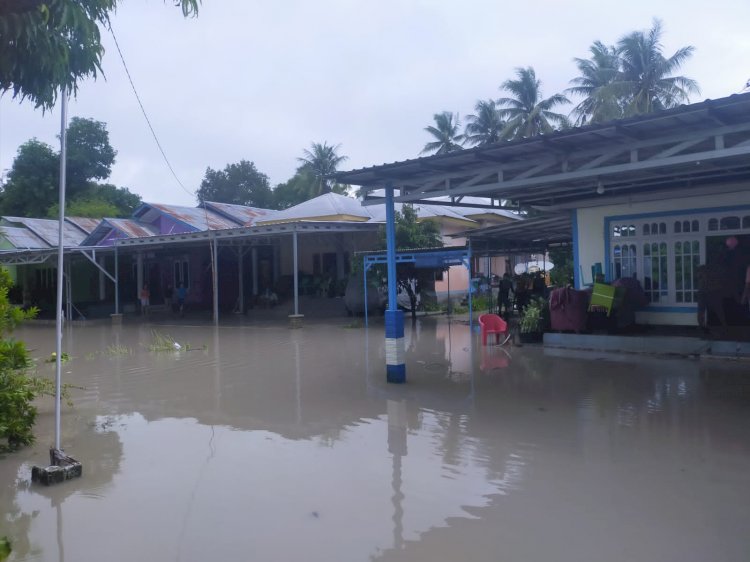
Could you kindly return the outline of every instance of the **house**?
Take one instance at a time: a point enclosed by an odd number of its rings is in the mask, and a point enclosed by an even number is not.
[[[497,143],[445,154],[338,173],[337,181],[359,186],[369,202],[378,201],[373,195],[387,185],[396,190],[396,203],[464,205],[467,197],[485,197],[491,209],[527,207],[537,213],[531,220],[474,229],[469,235],[475,253],[539,251],[552,245],[571,244],[573,249],[576,286],[580,288],[593,282],[592,271],[601,271],[608,282],[623,277],[636,277],[649,298],[649,304],[637,312],[637,321],[646,324],[695,325],[697,321],[698,266],[725,269],[731,292],[738,295],[750,265],[750,93],[711,100],[623,120],[569,129],[538,137]],[[747,316],[736,306],[737,321],[747,322]]]

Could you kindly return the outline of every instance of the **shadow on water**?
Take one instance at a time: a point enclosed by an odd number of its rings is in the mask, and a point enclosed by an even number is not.
[[[63,444],[84,462],[84,478],[51,489],[29,487],[28,466],[45,456],[52,429],[50,404],[41,405],[38,429],[39,445],[0,460],[3,520],[0,532],[15,539],[15,560],[205,560],[401,560],[495,560],[500,551],[509,560],[611,560],[734,560],[750,546],[740,517],[750,498],[748,390],[741,366],[613,355],[548,352],[540,348],[482,347],[465,324],[427,318],[406,327],[407,385],[386,384],[383,328],[346,329],[336,324],[309,326],[295,331],[283,326],[159,326],[159,330],[181,344],[181,351],[149,352],[152,326],[80,327],[68,332],[66,380],[86,389],[74,392],[76,407],[63,413]],[[54,341],[49,330],[31,326],[20,333],[43,358]]]

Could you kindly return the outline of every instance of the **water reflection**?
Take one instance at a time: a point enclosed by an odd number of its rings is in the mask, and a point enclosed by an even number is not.
[[[673,550],[693,559],[720,543],[725,552],[739,552],[748,542],[735,521],[722,530],[698,527],[687,539],[683,532],[709,517],[730,522],[750,500],[748,473],[748,410],[750,391],[736,369],[693,362],[544,352],[533,348],[482,347],[466,326],[441,320],[407,326],[408,384],[386,385],[382,329],[352,330],[333,325],[292,330],[282,327],[159,327],[180,342],[190,342],[197,351],[151,353],[149,327],[81,328],[71,332],[70,380],[86,388],[76,393],[76,411],[64,411],[64,443],[84,461],[85,477],[58,488],[30,489],[26,472],[49,440],[51,410],[41,410],[40,446],[0,460],[0,476],[4,476],[0,505],[7,514],[0,532],[16,538],[18,560],[54,559],[87,560],[178,559],[349,560],[495,559],[502,546],[509,559],[561,559],[559,545],[565,544],[570,559],[643,559],[648,550],[654,559],[671,560]],[[33,327],[22,333],[42,355],[53,336]],[[115,343],[133,350],[131,355],[92,354]],[[734,483],[723,490],[705,486],[706,478]],[[639,521],[637,529],[622,522]]]

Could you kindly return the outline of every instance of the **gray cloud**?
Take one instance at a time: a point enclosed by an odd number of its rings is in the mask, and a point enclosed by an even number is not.
[[[427,139],[422,129],[431,122],[433,113],[446,110],[470,113],[477,98],[498,97],[498,86],[518,66],[534,65],[547,95],[564,89],[576,70],[571,58],[585,56],[593,39],[613,42],[630,30],[647,28],[655,16],[666,23],[665,44],[668,53],[685,44],[696,45],[696,54],[682,71],[700,82],[703,98],[721,97],[739,91],[750,76],[750,39],[744,26],[750,19],[750,4],[744,0],[725,0],[719,6],[695,1],[633,1],[626,4],[598,1],[515,3],[491,1],[383,0],[378,2],[346,0],[288,1],[205,0],[199,18],[184,20],[177,9],[156,0],[124,0],[114,19],[114,28],[140,94],[167,153],[187,189],[196,190],[207,166],[216,168],[243,158],[251,160],[276,183],[286,180],[297,166],[296,158],[311,141],[341,142],[351,168],[415,157]],[[105,34],[105,79],[84,82],[69,114],[105,120],[118,155],[111,181],[131,188],[147,200],[191,204],[195,199],[179,188],[162,161],[138,108],[109,34]],[[5,96],[0,102],[0,168],[8,169],[19,144],[34,136],[55,145],[59,120],[57,112],[44,115]]]

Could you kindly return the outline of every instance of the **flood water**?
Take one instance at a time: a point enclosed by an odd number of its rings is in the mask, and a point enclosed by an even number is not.
[[[0,536],[8,535],[15,545],[11,560],[124,561],[595,561],[749,561],[750,550],[750,364],[554,352],[537,347],[483,349],[466,325],[438,318],[407,327],[407,385],[386,385],[383,329],[323,324],[292,330],[282,325],[228,326],[155,326],[184,346],[181,352],[149,352],[154,325],[68,327],[64,343],[72,359],[63,366],[75,405],[63,409],[63,447],[84,463],[84,477],[49,489],[30,484],[30,466],[45,463],[53,435],[52,399],[40,402],[36,445],[0,458]],[[54,348],[54,328],[30,325],[16,334],[34,348],[41,374],[53,375],[54,365],[42,363]]]

